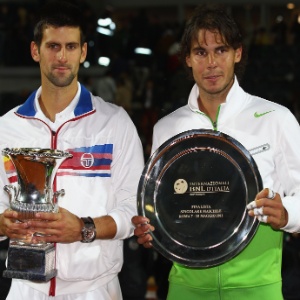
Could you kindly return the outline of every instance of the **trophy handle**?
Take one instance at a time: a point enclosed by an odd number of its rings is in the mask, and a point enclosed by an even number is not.
[[[53,212],[58,212],[58,198],[65,195],[65,190],[63,189],[60,190],[53,193]]]
[[[60,196],[64,196],[65,194],[65,190],[63,189],[60,190],[55,192],[54,194],[55,198],[58,198]]]
[[[17,195],[17,190],[16,186],[10,185],[5,185],[4,187],[4,191],[6,191],[9,195],[9,201],[11,205],[13,199],[16,199]]]

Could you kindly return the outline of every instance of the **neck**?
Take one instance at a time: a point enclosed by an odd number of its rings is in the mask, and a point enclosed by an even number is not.
[[[211,99],[206,99],[199,96],[197,100],[199,109],[203,112],[208,116],[209,116],[212,121],[215,122],[216,122],[217,118],[218,109],[221,103],[225,102],[225,99],[224,101],[220,101],[220,99],[210,98]]]
[[[213,122],[216,122],[218,110],[221,104],[226,102],[226,99],[229,92],[233,84],[233,80],[227,86],[218,92],[216,93],[209,93],[204,90],[199,88],[199,96],[197,100],[199,109],[203,112],[210,117]]]
[[[70,86],[59,88],[55,87],[43,86],[42,84],[42,89],[41,94],[39,98],[39,102],[41,109],[47,118],[48,118],[53,122],[55,121],[55,117],[57,113],[59,113],[65,109],[71,102],[75,96],[77,92],[77,81],[75,86]]]

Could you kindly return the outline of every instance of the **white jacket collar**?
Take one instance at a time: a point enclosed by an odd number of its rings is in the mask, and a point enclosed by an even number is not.
[[[229,92],[224,103],[221,104],[220,114],[219,117],[219,122],[222,118],[227,117],[225,118],[230,117],[238,112],[243,108],[247,101],[247,94],[239,85],[237,78],[235,76],[234,81],[234,83]],[[199,94],[199,89],[197,85],[198,84],[195,84],[192,89],[189,96],[188,101],[188,105],[191,110],[195,112],[201,112],[198,106],[198,101],[197,101]]]

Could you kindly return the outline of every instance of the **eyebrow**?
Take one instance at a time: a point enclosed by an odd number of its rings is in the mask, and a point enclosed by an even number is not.
[[[57,44],[57,45],[61,45],[62,43],[57,41],[53,41],[55,40],[51,41],[45,42],[46,45]],[[80,45],[80,43],[76,41],[75,43],[75,41],[71,41],[71,42],[64,43],[67,45]]]
[[[204,50],[204,51],[207,49],[199,45],[196,46],[191,48],[193,49],[190,50],[195,51]],[[219,50],[223,48],[229,48],[229,46],[224,44],[221,45],[216,47],[215,46],[214,50]]]

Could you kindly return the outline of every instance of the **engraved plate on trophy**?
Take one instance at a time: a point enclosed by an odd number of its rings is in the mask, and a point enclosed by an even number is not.
[[[204,130],[190,130],[177,135],[167,141],[155,151],[146,164],[139,183],[138,192],[138,208],[139,214],[148,217],[155,229],[152,233],[154,248],[168,259],[189,267],[209,267],[221,264],[231,259],[243,250],[255,234],[259,223],[257,219],[249,216],[246,207],[248,203],[254,200],[256,195],[262,188],[262,181],[256,164],[249,152],[237,141],[231,137],[218,131]]]
[[[67,158],[73,157],[67,152],[52,149],[30,148],[6,148],[2,150],[2,154],[10,159],[14,167],[17,174],[17,184],[13,184],[4,186],[4,190],[9,194],[10,202],[10,209],[18,212],[20,217],[18,222],[34,219],[37,212],[43,212],[58,213],[58,198],[64,195],[64,189],[54,192],[52,187],[55,175],[62,162]],[[9,243],[7,264],[7,268],[3,273],[3,277],[16,278],[45,282],[56,276],[57,272],[55,268],[55,247],[53,243],[31,243],[31,238],[25,239],[11,239]],[[42,232],[36,232],[32,235],[43,236]]]

